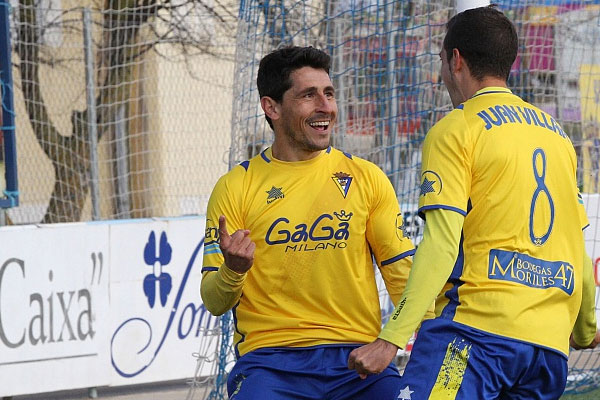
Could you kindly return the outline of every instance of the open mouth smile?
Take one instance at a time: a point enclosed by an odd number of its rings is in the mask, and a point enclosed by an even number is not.
[[[315,129],[320,130],[325,130],[329,127],[330,123],[330,121],[317,121],[313,122],[310,122],[309,125],[310,126]]]

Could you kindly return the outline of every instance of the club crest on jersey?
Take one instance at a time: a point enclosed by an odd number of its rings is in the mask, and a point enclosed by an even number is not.
[[[425,196],[430,193],[440,194],[442,190],[442,186],[443,186],[441,177],[436,172],[429,170],[422,172],[420,190],[420,196]]]
[[[353,179],[348,173],[342,172],[336,172],[335,174],[334,172],[332,179],[340,191],[343,197],[346,198],[347,195],[351,184]]]
[[[271,204],[273,202],[278,199],[281,199],[285,197],[283,192],[282,191],[282,187],[278,188],[274,186],[272,186],[272,188],[266,192],[268,195],[266,202],[267,204]]]

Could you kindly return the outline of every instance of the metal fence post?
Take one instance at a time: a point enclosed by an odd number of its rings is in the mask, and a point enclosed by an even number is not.
[[[84,48],[85,58],[86,90],[86,94],[88,114],[88,129],[90,152],[90,188],[92,208],[92,220],[100,220],[100,210],[99,201],[100,197],[99,190],[98,148],[98,136],[97,125],[96,102],[94,74],[94,61],[92,39],[92,26],[90,12],[89,8],[85,7],[82,11],[83,17]]]

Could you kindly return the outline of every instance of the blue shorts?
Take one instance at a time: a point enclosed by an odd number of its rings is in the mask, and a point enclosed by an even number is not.
[[[349,370],[347,365],[350,352],[358,346],[354,345],[345,346],[329,345],[306,348],[266,348],[253,351],[242,356],[237,362],[229,375],[227,383],[229,398],[235,400],[340,400],[344,399],[351,400],[396,399],[400,390],[400,377],[396,367],[393,363],[384,371],[377,375],[371,375],[362,380],[355,370]]]
[[[566,357],[557,351],[494,335],[445,319],[437,318],[423,323],[413,347],[410,359],[401,380],[401,390],[399,399],[495,399],[543,400],[558,399],[565,389],[568,367]]]

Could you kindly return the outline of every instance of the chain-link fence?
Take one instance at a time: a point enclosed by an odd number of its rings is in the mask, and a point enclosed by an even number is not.
[[[451,109],[451,102],[440,80],[440,51],[447,21],[456,11],[456,1],[337,0],[304,1],[292,0],[269,1],[247,0],[241,2],[235,67],[233,136],[231,146],[231,164],[247,159],[271,144],[272,136],[260,109],[258,94],[254,84],[260,58],[277,47],[288,45],[311,45],[325,49],[333,58],[331,75],[336,91],[339,113],[333,145],[379,164],[393,183],[406,220],[407,229],[417,244],[421,239],[423,223],[415,214],[418,202],[421,144],[429,128]],[[598,192],[600,175],[600,0],[502,0],[496,2],[515,24],[519,37],[519,54],[513,66],[508,84],[513,92],[556,117],[575,144],[579,160],[578,178],[582,191],[592,196]],[[570,374],[567,391],[579,391],[600,387],[600,351],[573,352],[570,358]],[[598,227],[598,201],[588,201],[587,210],[593,227]],[[595,248],[598,240],[592,231],[587,248]],[[384,301],[382,314],[392,310]],[[594,260],[600,259],[600,254],[592,254]],[[387,297],[382,289],[382,301]]]
[[[13,54],[13,70],[19,176],[20,205],[8,212],[8,223],[46,223],[100,219],[153,217],[203,213],[211,190],[218,177],[227,170],[227,155],[230,139],[232,77],[237,4],[186,0],[170,1],[20,1],[10,1]],[[88,18],[83,17],[86,6]]]
[[[260,58],[272,49],[286,44],[313,45],[327,50],[333,57],[332,77],[338,98],[339,113],[334,145],[378,164],[388,175],[396,188],[411,235],[418,243],[422,225],[414,215],[417,199],[420,147],[427,130],[452,107],[439,78],[439,52],[445,24],[455,8],[455,0],[430,1],[352,0],[202,0],[86,0],[0,0],[0,6],[9,6],[12,46],[14,107],[19,173],[20,206],[7,211],[8,223],[45,223],[102,219],[174,216],[203,213],[214,182],[233,164],[249,158],[271,143],[272,137],[260,108],[254,79]],[[508,83],[515,93],[554,115],[571,137],[579,154],[579,180],[583,193],[598,193],[600,174],[600,0],[500,0],[500,7],[515,22],[520,38],[520,52]],[[578,352],[571,359],[570,390],[598,386],[599,352]],[[587,209],[593,224],[597,226],[598,209]]]

